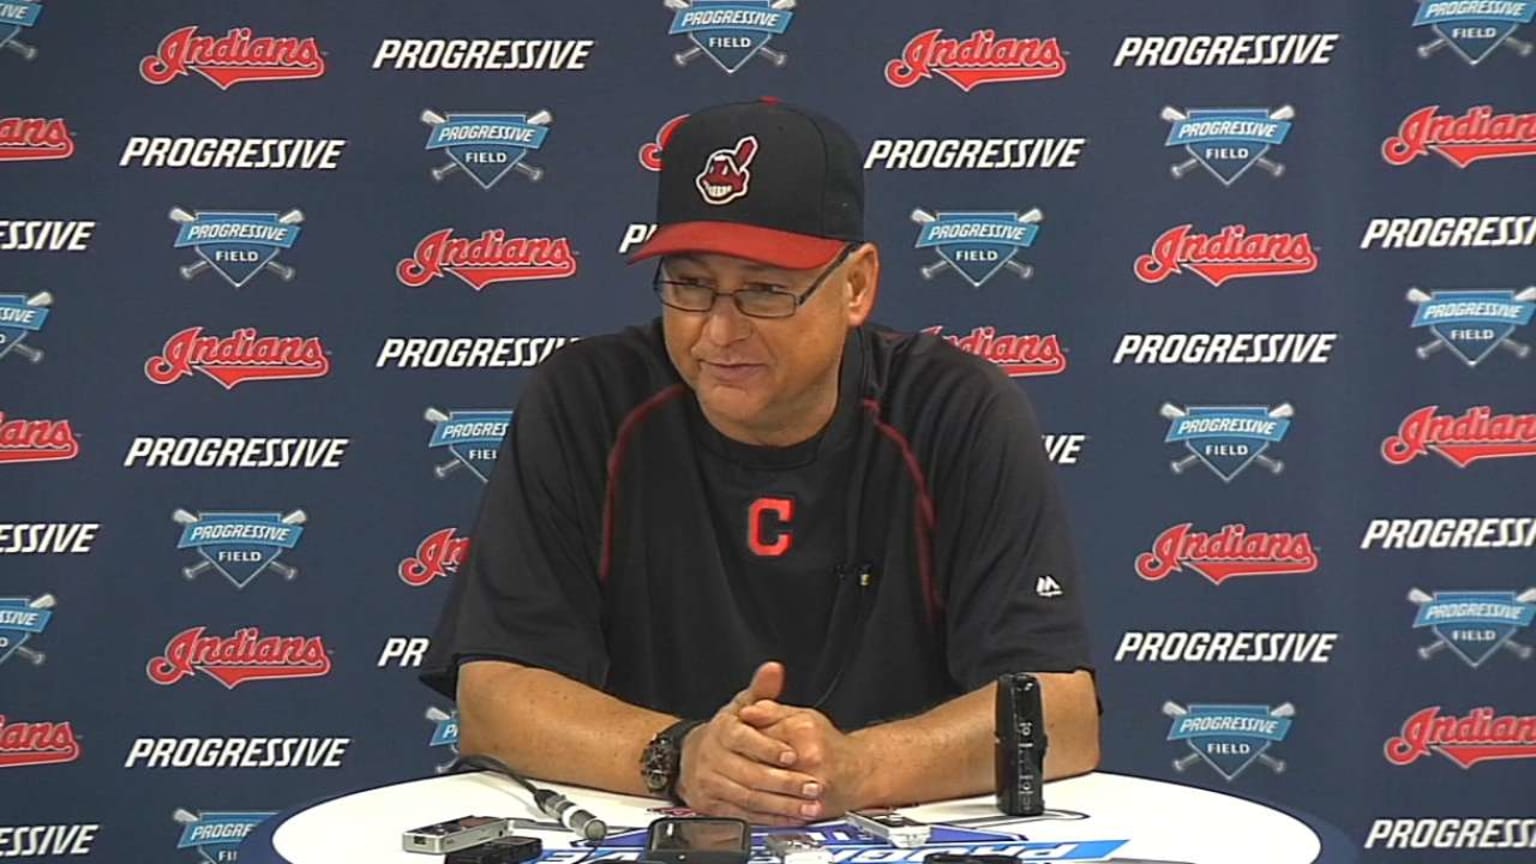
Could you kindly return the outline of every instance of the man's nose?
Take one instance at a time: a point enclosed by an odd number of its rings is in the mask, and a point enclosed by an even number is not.
[[[705,313],[706,317],[704,329],[706,337],[716,344],[727,344],[742,340],[751,334],[752,326],[749,317],[743,314],[737,307],[733,297],[727,294],[719,294],[715,299],[713,306]]]

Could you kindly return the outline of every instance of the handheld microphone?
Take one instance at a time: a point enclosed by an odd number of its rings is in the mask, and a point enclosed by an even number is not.
[[[606,823],[554,790],[538,787],[499,759],[485,754],[462,754],[449,765],[448,773],[456,773],[467,770],[485,770],[505,776],[525,788],[533,797],[535,804],[540,811],[588,841],[601,841],[607,836],[608,829]]]

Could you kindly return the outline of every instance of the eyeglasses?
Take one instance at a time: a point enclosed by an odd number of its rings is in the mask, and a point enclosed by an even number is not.
[[[779,285],[754,283],[733,292],[720,292],[709,283],[701,280],[665,278],[663,266],[659,262],[653,282],[653,288],[664,305],[681,311],[694,312],[709,312],[719,296],[729,297],[741,314],[756,318],[785,318],[793,316],[826,280],[829,275],[844,263],[856,248],[858,244],[847,244],[839,255],[816,279],[808,290],[801,294],[796,294]]]

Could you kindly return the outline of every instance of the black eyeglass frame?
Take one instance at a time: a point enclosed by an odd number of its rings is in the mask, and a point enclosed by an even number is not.
[[[712,295],[708,306],[697,309],[683,307],[667,302],[662,287],[667,284],[686,284],[692,288],[701,288],[705,286],[695,283],[680,283],[675,280],[662,279],[664,260],[659,260],[652,281],[653,290],[663,305],[683,312],[705,313],[710,311],[721,296],[730,297],[737,310],[747,317],[762,319],[781,319],[793,317],[835,270],[843,264],[862,243],[847,243],[832,263],[817,276],[809,289],[800,294],[774,286],[746,289],[728,292],[711,289]],[[785,315],[765,315],[747,311],[737,297],[750,291],[761,294],[788,296],[795,299],[794,306]]]

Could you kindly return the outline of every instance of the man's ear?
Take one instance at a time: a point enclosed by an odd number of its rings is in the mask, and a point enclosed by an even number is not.
[[[861,326],[871,315],[877,298],[880,264],[877,246],[871,243],[865,243],[850,256],[846,265],[845,286],[845,296],[849,327]]]

